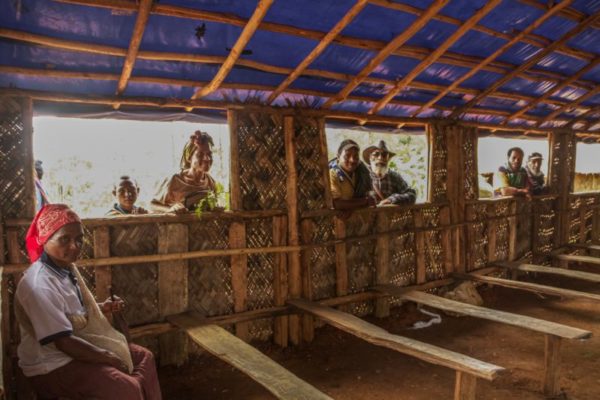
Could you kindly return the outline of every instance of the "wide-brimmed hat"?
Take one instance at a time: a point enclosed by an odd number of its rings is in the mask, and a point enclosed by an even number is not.
[[[528,158],[528,161],[530,161],[538,159],[543,160],[543,155],[537,152],[533,152]]]
[[[368,165],[370,162],[370,156],[372,152],[376,150],[380,150],[386,153],[388,153],[389,157],[390,158],[396,155],[397,154],[390,151],[389,151],[384,140],[380,140],[378,144],[379,145],[373,145],[366,148],[363,152],[363,159]]]

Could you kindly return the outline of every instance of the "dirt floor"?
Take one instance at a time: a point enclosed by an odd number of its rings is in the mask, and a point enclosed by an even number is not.
[[[449,369],[432,365],[390,350],[372,345],[329,326],[317,330],[314,342],[299,347],[282,349],[267,343],[252,343],[259,349],[286,368],[335,399],[380,400],[396,399],[414,400],[452,399],[455,373]],[[540,391],[543,363],[544,336],[540,334],[505,325],[467,317],[456,318],[442,314],[443,322],[421,330],[406,329],[421,315],[411,303],[393,310],[393,316],[385,319],[366,318],[371,322],[392,332],[456,351],[506,368],[509,373],[492,383],[478,379],[478,399],[545,399]],[[592,331],[595,336],[586,341],[563,341],[560,385],[563,391],[559,399],[600,400],[600,304],[576,300],[562,300],[510,289],[480,287],[487,307],[558,322]],[[223,362],[209,355],[199,355],[181,368],[164,367],[159,372],[165,399],[270,399],[275,398],[252,380]],[[600,293],[598,285],[563,279],[547,278],[538,276],[536,282],[596,293]]]

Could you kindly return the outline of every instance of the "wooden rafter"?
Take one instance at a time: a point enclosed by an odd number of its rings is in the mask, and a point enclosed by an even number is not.
[[[561,10],[571,4],[573,0],[565,0],[552,8],[516,36],[511,40],[507,42],[490,55],[478,65],[455,81],[446,89],[440,93],[418,110],[411,115],[415,116],[418,115],[426,109],[437,103],[441,99],[465,81],[473,76],[487,65],[493,61],[507,50],[520,41],[531,32],[539,27],[547,20]]]
[[[567,128],[571,128],[575,125],[584,121],[585,121],[586,127],[586,128],[589,127],[590,122],[586,120],[587,117],[599,112],[600,112],[600,106],[597,106],[592,108],[580,115],[576,118],[572,119],[566,126]]]
[[[549,90],[545,92],[542,96],[526,105],[526,106],[512,114],[504,121],[504,125],[505,124],[514,119],[520,117],[540,103],[546,101],[554,94],[567,87],[584,75],[600,65],[600,56],[591,62],[571,77],[565,80],[561,83],[553,87]]]
[[[117,87],[116,95],[122,95],[126,88],[134,66],[138,52],[153,3],[153,0],[141,0],[139,3],[139,7],[138,12],[129,46]],[[117,106],[114,108],[118,108],[118,104]]]
[[[532,67],[554,51],[563,44],[567,42],[582,32],[597,21],[600,15],[598,12],[585,19],[555,42],[540,51],[534,56],[511,72],[500,79],[466,104],[458,108],[452,113],[451,117],[456,117],[465,112],[491,93],[514,78],[520,73]]]
[[[486,15],[494,9],[502,0],[490,0],[480,9],[476,12],[447,39],[426,58],[420,63],[408,74],[393,87],[369,112],[369,114],[374,114],[378,112],[384,107],[402,90],[408,85],[422,72],[428,67],[439,59],[442,54],[482,19]]]
[[[420,13],[420,9],[412,6],[394,2],[389,0],[370,0],[370,3],[396,10],[412,13]],[[477,25],[473,26],[472,30],[480,32],[495,37],[509,41],[514,39],[515,35],[519,35],[523,32],[516,32],[509,34],[491,29],[482,25]],[[522,41],[537,47],[544,47],[550,44],[551,40],[541,35],[534,34],[530,31],[526,35],[522,37]],[[577,49],[565,45],[557,51],[569,56],[585,60],[589,60],[593,58],[594,54]],[[460,19],[442,15],[438,15],[434,19],[458,26],[462,24]]]
[[[61,39],[2,28],[0,28],[0,37],[56,48],[89,53],[124,57],[127,53],[127,49],[104,45],[90,44],[83,42]],[[148,51],[138,51],[138,59],[161,61],[172,61],[214,64],[222,64],[227,57],[194,54]],[[281,67],[245,59],[239,59],[236,64],[241,66],[275,74],[288,75],[294,71],[290,68]],[[341,81],[348,81],[352,79],[353,75],[321,70],[305,69],[304,75]],[[535,97],[514,93],[510,93],[498,91],[490,96],[512,100],[534,101]],[[435,91],[445,90],[444,86],[417,81],[412,81],[411,86],[419,89]],[[394,85],[394,81],[382,78],[369,76],[365,78],[365,82],[382,85]],[[455,91],[461,93],[475,96],[481,92],[477,90],[458,86]],[[548,101],[559,106],[565,104],[565,101],[558,99],[549,99]]]
[[[390,55],[424,27],[433,17],[439,10],[447,4],[449,0],[435,0],[426,11],[405,30],[397,36],[375,55],[363,69],[335,96],[329,99],[322,107],[329,108],[334,104],[342,101],[347,98],[350,93]]]
[[[367,5],[367,0],[358,0],[353,6],[331,30],[327,34],[293,71],[276,89],[269,97],[266,104],[270,104],[294,82],[308,67],[327,47],[336,37],[360,12]]]
[[[242,53],[242,52],[248,43],[272,4],[274,0],[260,0],[254,12],[248,21],[226,59],[213,79],[208,85],[195,92],[191,99],[195,99],[203,97],[211,93],[216,90],[227,76]]]
[[[569,109],[576,107],[583,102],[595,96],[600,93],[600,84],[596,88],[581,96],[572,102],[568,104],[564,105],[551,113],[538,122],[536,126],[540,126],[545,123],[553,119],[558,116],[563,112]]]

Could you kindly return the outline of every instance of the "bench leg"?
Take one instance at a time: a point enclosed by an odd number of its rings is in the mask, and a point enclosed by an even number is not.
[[[454,400],[475,400],[476,396],[476,386],[477,378],[474,376],[460,371],[456,371],[456,376],[454,396]]]
[[[560,392],[559,380],[560,372],[560,360],[561,338],[553,335],[545,334],[545,368],[543,384],[543,393],[547,396],[557,396]]]

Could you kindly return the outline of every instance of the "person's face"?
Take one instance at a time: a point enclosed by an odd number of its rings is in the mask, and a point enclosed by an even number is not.
[[[523,155],[521,152],[513,150],[509,156],[508,161],[508,162],[510,166],[513,171],[517,171],[521,166],[522,165]]]
[[[43,168],[41,167],[37,167],[35,168],[36,174],[39,180],[41,180],[43,176]]]
[[[80,255],[83,243],[83,228],[80,222],[76,222],[65,225],[61,228],[48,240],[44,246],[45,251],[58,266],[65,267],[76,261]]]
[[[370,155],[370,164],[372,171],[376,173],[377,175],[382,176],[387,173],[387,169],[389,158],[389,153],[379,150],[374,150]]]
[[[213,160],[212,156],[212,152],[210,148],[210,145],[206,143],[204,144],[201,143],[194,152],[191,159],[191,163],[190,168],[195,171],[200,171],[205,173],[209,171],[212,165]]]
[[[343,150],[339,157],[339,163],[342,169],[349,173],[354,172],[358,166],[359,162],[359,150],[355,147]]]
[[[139,190],[132,181],[128,180],[122,180],[117,189],[113,193],[117,199],[118,202],[121,207],[126,210],[130,210],[133,208],[139,194]]]
[[[540,159],[533,159],[528,162],[529,167],[532,172],[539,173],[541,166],[542,160]]]

